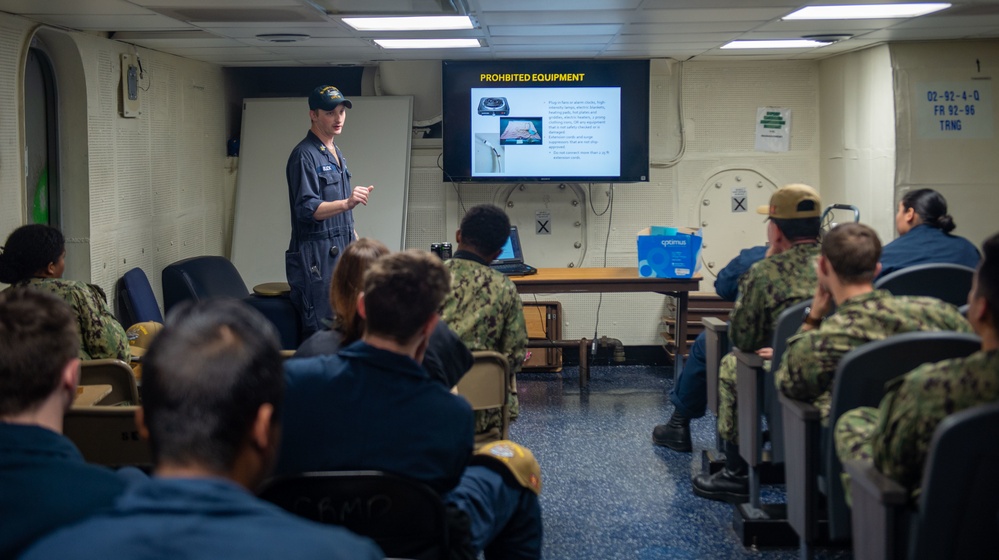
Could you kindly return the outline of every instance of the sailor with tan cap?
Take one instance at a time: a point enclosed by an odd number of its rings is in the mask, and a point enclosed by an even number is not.
[[[771,341],[777,317],[787,308],[812,296],[817,282],[815,264],[819,254],[821,203],[819,195],[812,187],[802,184],[789,184],[774,192],[769,205],[759,207],[757,211],[767,216],[767,234],[769,245],[766,258],[752,266],[740,280],[738,297],[731,315],[730,335],[733,345],[743,351],[755,352],[766,359],[772,357]],[[748,466],[740,456],[737,441],[736,361],[734,355],[728,354],[723,358],[719,374],[719,394],[718,433],[723,441],[726,458],[726,466],[713,475],[699,475],[693,479],[693,493],[706,498],[737,503],[748,501]]]

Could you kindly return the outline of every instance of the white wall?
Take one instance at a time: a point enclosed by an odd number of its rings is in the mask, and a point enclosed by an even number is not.
[[[69,244],[87,247],[91,266],[71,277],[97,283],[111,296],[114,282],[128,269],[138,266],[145,270],[161,303],[160,274],[165,265],[192,255],[223,254],[230,200],[224,198],[226,178],[223,76],[221,67],[138,48],[146,76],[140,81],[141,117],[126,119],[120,115],[120,53],[136,53],[132,46],[87,34],[44,30],[45,41],[69,43],[72,52],[55,52],[64,134],[75,141],[62,143],[64,188],[70,190],[63,223],[84,224],[77,235],[69,235]],[[22,89],[22,64],[31,25],[29,21],[0,13],[0,149],[0,235],[5,236],[24,222],[22,155],[23,136],[18,118]]]
[[[895,168],[894,98],[889,47],[884,45],[824,60],[819,63],[821,122],[821,190],[825,204],[840,203],[858,206],[862,222],[873,227],[886,244],[896,236],[894,221],[895,201],[892,188]]]
[[[898,155],[894,186],[897,201],[906,190],[926,187],[938,190],[947,199],[950,212],[958,226],[954,233],[965,237],[979,246],[985,238],[999,230],[996,212],[999,195],[999,113],[994,100],[999,90],[993,82],[999,70],[999,41],[976,41],[892,44],[891,49],[897,126],[895,130]],[[980,84],[991,89],[991,98],[976,104],[980,118],[984,109],[992,112],[990,122],[980,123],[990,132],[986,138],[970,138],[968,134],[930,135],[919,129],[920,119],[928,117],[925,93],[918,93],[922,84],[941,83],[966,84],[973,89]],[[940,104],[946,106],[954,104],[964,109],[965,102],[949,103],[941,99]]]
[[[22,148],[23,144],[20,116],[22,109],[22,61],[28,46],[27,42],[32,25],[30,21],[0,14],[0,236],[4,241],[11,231],[22,224],[25,220],[23,162]]]
[[[708,179],[719,170],[739,168],[758,171],[775,183],[804,182],[817,185],[819,177],[819,75],[817,61],[738,61],[724,62],[684,63],[682,75],[682,95],[686,134],[686,154],[680,163],[672,168],[653,167],[648,183],[616,185],[613,211],[597,217],[587,203],[585,268],[603,266],[604,240],[610,227],[606,266],[637,266],[635,233],[648,225],[697,225],[698,209]],[[415,140],[412,162],[407,237],[409,247],[425,248],[433,241],[452,240],[464,207],[494,201],[506,185],[477,184],[457,186],[442,182],[438,166],[439,143]],[[600,305],[599,334],[614,337],[629,345],[657,345],[663,343],[659,333],[662,316],[673,314],[671,300],[657,294],[607,294]],[[652,162],[663,162],[678,150],[676,98],[678,74],[676,66],[654,64],[651,81],[652,139]],[[756,108],[762,106],[790,107],[793,112],[793,136],[789,153],[764,153],[754,151]],[[555,296],[541,296],[537,299],[562,301],[565,338],[592,337],[597,320],[598,295],[566,294]],[[752,215],[754,236],[733,235],[725,223],[711,224],[705,231],[706,240],[741,247],[765,242],[765,230],[762,218]],[[599,213],[607,206],[606,185],[593,185],[593,205]],[[711,278],[702,282],[702,291],[713,291]],[[393,94],[408,93],[396,83]],[[565,261],[573,261],[577,252]]]

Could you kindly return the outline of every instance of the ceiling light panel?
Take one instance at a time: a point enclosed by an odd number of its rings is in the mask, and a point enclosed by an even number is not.
[[[412,17],[343,17],[342,21],[347,25],[359,31],[401,31],[474,29],[473,25],[469,16],[414,16]]]
[[[403,49],[466,48],[473,48],[482,47],[478,39],[470,38],[454,38],[452,39],[375,39],[374,42],[385,49]]]
[[[796,48],[814,48],[827,45],[830,42],[824,42],[800,39],[794,40],[766,40],[744,41],[733,41],[719,48],[724,49],[773,49]]]
[[[805,20],[854,19],[884,19],[916,17],[948,8],[952,5],[948,3],[915,3],[911,4],[884,4],[850,5],[812,6],[805,7],[782,18],[786,20]]]

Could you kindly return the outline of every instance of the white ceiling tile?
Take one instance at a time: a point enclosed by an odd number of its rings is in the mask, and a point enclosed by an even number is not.
[[[333,25],[303,24],[296,25],[283,25],[279,27],[271,26],[262,26],[258,24],[250,25],[216,26],[201,27],[206,31],[219,35],[235,38],[252,38],[262,34],[285,33],[296,33],[305,34],[311,37],[349,37],[353,35]]]
[[[622,34],[630,35],[655,34],[653,35],[677,33],[686,34],[728,32],[745,32],[756,28],[767,22],[761,21],[750,21],[744,22],[726,21],[717,23],[677,23],[631,24],[622,28]]]
[[[378,47],[374,45],[357,44],[347,47],[300,46],[291,45],[280,47],[276,46],[265,48],[266,51],[286,58],[318,58],[325,57],[329,60],[347,56],[347,53],[367,52],[369,54],[380,51]]]
[[[715,48],[728,41],[702,42],[683,42],[667,43],[663,42],[651,43],[629,43],[618,41],[607,46],[609,50],[627,50],[631,49],[640,50],[648,50],[665,49],[672,50],[676,49],[685,50],[691,50]]]
[[[269,49],[282,49],[294,47],[317,48],[351,48],[374,47],[372,42],[356,38],[314,38],[302,42],[288,43],[275,43],[252,38],[238,39],[240,43],[246,46]]]
[[[171,46],[167,48],[160,49],[180,56],[191,57],[195,57],[199,55],[208,55],[217,57],[232,56],[255,56],[259,58],[264,58],[270,53],[264,49],[248,47],[244,45],[236,47],[187,47]]]
[[[87,31],[100,31],[109,32],[116,31],[192,29],[191,25],[158,14],[142,15],[77,15],[43,15],[33,19],[52,25]]]
[[[76,0],[1,0],[0,5],[0,10],[12,13],[26,15],[36,14],[87,15],[151,15],[151,11],[124,0],[90,0],[86,1]]]
[[[999,26],[999,14],[993,14],[991,15],[961,16],[928,18],[914,18],[910,20],[900,22],[890,27],[894,28],[927,28],[931,27],[938,28],[958,28],[979,27],[989,25]]]
[[[546,47],[543,51],[550,52],[566,53],[575,52],[580,56],[597,54],[602,49],[596,48],[592,45],[582,44],[563,44],[561,45],[551,45]],[[497,45],[492,48],[497,52],[518,52],[539,51],[540,49],[533,45]]]
[[[674,9],[670,8],[664,9],[647,7],[637,13],[637,21],[642,21],[650,23],[697,22],[713,23],[739,21],[769,21],[783,16],[794,10],[782,7],[753,9],[736,7],[730,7],[726,9]]]
[[[664,44],[673,43],[706,42],[726,42],[739,37],[744,34],[740,32],[718,32],[716,33],[680,33],[658,34],[632,35],[623,35],[619,36],[619,41],[627,41],[660,43]]]
[[[789,12],[800,7],[805,4],[814,3],[833,3],[827,1],[819,2],[815,1],[811,2],[800,0],[644,0],[642,8],[648,10],[666,7],[672,9],[711,9],[720,8],[724,9],[741,8],[790,8]],[[882,0],[850,0],[850,3],[862,3]]]
[[[637,12],[631,11],[580,11],[554,11],[541,13],[535,12],[496,12],[485,14],[481,14],[476,18],[480,24],[488,26],[503,25],[522,25],[535,23],[554,24],[622,24],[632,22]]]
[[[127,0],[131,3],[147,7],[156,7],[176,9],[181,8],[199,8],[206,7],[235,9],[248,8],[298,7],[303,4],[300,0]],[[91,0],[76,0],[89,2]]]
[[[594,10],[611,10],[636,9],[643,1],[641,0],[515,0],[470,0],[469,4],[473,7],[479,6],[481,12],[504,11],[553,11]]]
[[[233,47],[243,47],[244,45],[238,41],[226,38],[172,39],[153,38],[147,39],[140,38],[120,39],[126,42],[153,49],[162,50],[171,47],[210,48]],[[114,39],[118,40],[118,36]]]
[[[518,26],[490,26],[488,30],[491,36],[520,36],[535,35],[540,36],[585,35],[589,34],[598,35],[614,35],[621,29],[620,25],[522,25]]]
[[[490,45],[501,45],[524,44],[536,45],[569,44],[605,44],[614,39],[615,35],[581,35],[565,36],[561,35],[553,36],[494,36],[489,39]]]
[[[901,29],[893,28],[876,31],[863,35],[865,39],[885,41],[935,40],[948,39],[961,39],[969,37],[976,33],[983,33],[988,32],[994,28],[987,27],[985,28],[966,28],[959,31],[947,28],[941,29]]]

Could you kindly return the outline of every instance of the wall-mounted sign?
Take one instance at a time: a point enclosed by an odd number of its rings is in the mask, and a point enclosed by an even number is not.
[[[791,110],[787,108],[761,107],[757,109],[756,127],[755,150],[767,152],[788,152],[790,145],[791,123]]]
[[[915,113],[916,133],[920,138],[931,139],[984,139],[993,137],[994,129],[991,84],[991,78],[954,82],[920,82],[915,85],[911,107]]]

